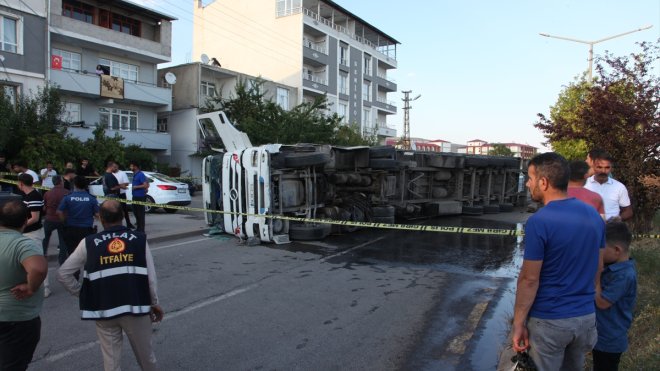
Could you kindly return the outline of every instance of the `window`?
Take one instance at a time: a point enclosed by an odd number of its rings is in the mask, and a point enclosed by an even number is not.
[[[9,100],[10,103],[14,106],[16,106],[17,100],[18,87],[14,85],[0,85],[1,90],[2,89],[4,96],[5,99]]]
[[[0,50],[13,53],[22,53],[22,50],[19,50],[19,31],[22,25],[22,23],[19,19],[12,17],[9,15],[0,14]]]
[[[99,62],[100,65],[110,71],[110,75],[122,78],[128,80],[132,81],[137,82],[139,69],[138,66],[105,59],[100,59]]]
[[[122,15],[116,14],[112,14],[112,22],[111,27],[113,30],[139,37],[140,35],[140,21]]]
[[[364,65],[363,67],[365,76],[366,75],[370,75],[372,74],[371,61],[371,56],[367,54],[364,54],[364,58],[363,60]]]
[[[202,81],[201,83],[200,90],[200,94],[203,96],[207,96],[211,97],[216,95],[216,88],[214,83],[213,83]]]
[[[57,55],[62,57],[62,70],[68,70],[81,71],[81,54],[64,50],[56,49],[51,50],[53,55]]]
[[[166,118],[158,118],[157,121],[157,131],[160,132],[168,132],[168,119]]]
[[[365,133],[369,133],[372,128],[371,117],[371,111],[368,109],[364,109],[363,112],[363,132]]]
[[[339,64],[347,66],[349,65],[348,60],[348,45],[340,44],[339,57]]]
[[[341,122],[345,124],[346,123],[348,123],[348,105],[349,104],[340,102],[338,105],[338,110],[337,114],[342,118]]]
[[[277,15],[279,17],[298,13],[302,5],[302,0],[277,0],[276,5]]]
[[[131,131],[137,131],[138,127],[138,115],[136,111],[120,109],[100,107],[99,110],[100,118],[98,123],[112,130]]]
[[[81,103],[64,102],[63,110],[61,116],[61,121],[68,123],[78,122],[82,121],[81,112]]]
[[[278,87],[277,90],[277,104],[283,108],[284,110],[288,110],[289,108],[289,90],[284,88]]]
[[[94,23],[94,7],[90,5],[77,1],[69,0],[64,0],[62,4],[62,15],[71,18],[76,19],[88,23]]]
[[[350,94],[349,93],[348,86],[348,75],[343,73],[339,73],[339,78],[338,85],[339,93],[346,95]]]
[[[371,82],[367,81],[363,81],[363,89],[362,94],[364,102],[365,101],[370,101],[371,99]]]

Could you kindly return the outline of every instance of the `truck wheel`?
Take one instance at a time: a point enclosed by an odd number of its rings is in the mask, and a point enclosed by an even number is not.
[[[500,212],[512,212],[514,209],[514,205],[511,203],[503,203],[499,205],[499,208]]]
[[[391,224],[395,224],[395,217],[393,216],[376,216],[372,217],[372,222],[379,223]]]
[[[291,223],[289,226],[289,236],[291,240],[307,241],[316,240],[320,240],[324,238],[330,234],[331,228],[331,224],[298,223]]]
[[[323,165],[330,161],[329,155],[324,153],[315,152],[313,153],[295,153],[289,154],[285,157],[285,161],[286,167],[295,168]]]
[[[373,169],[390,170],[396,169],[397,168],[397,164],[396,160],[391,159],[377,158],[375,159],[371,159],[369,162],[369,167]]]
[[[462,209],[462,214],[465,215],[482,215],[484,211],[482,206],[463,206]]]
[[[372,213],[373,217],[393,217],[395,214],[395,208],[392,206],[374,206],[376,207],[372,207]]]
[[[495,205],[487,205],[483,206],[483,212],[486,214],[495,214],[500,212],[500,208],[498,204],[493,204]]]

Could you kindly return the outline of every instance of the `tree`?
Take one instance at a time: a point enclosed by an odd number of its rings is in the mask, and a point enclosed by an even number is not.
[[[507,147],[503,144],[499,143],[494,143],[488,153],[488,155],[494,156],[498,156],[513,157],[513,152]]]
[[[246,133],[254,145],[258,145],[270,143],[293,144],[298,143],[313,143],[343,145],[370,145],[374,141],[370,138],[363,138],[355,126],[342,124],[342,118],[335,114],[328,114],[329,105],[326,96],[319,96],[312,102],[305,102],[296,106],[289,111],[284,110],[277,104],[265,98],[265,92],[263,88],[264,80],[259,79],[254,83],[248,86],[244,80],[239,81],[235,88],[235,93],[226,98],[218,96],[210,98],[206,103],[204,111],[208,112],[221,109],[238,129]]]
[[[550,117],[539,114],[539,121],[535,124],[545,135],[556,150],[567,150],[566,157],[586,158],[586,148],[604,148],[616,159],[614,173],[617,179],[626,185],[630,193],[634,213],[633,228],[641,232],[649,230],[659,205],[648,182],[642,180],[660,175],[660,89],[660,77],[652,72],[654,63],[660,59],[660,40],[655,43],[640,43],[641,52],[618,58],[608,53],[598,58],[596,66],[597,76],[592,82],[578,81],[564,89],[556,105],[552,107]]]

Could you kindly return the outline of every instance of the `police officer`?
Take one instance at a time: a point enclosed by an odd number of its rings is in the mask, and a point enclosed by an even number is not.
[[[57,214],[64,223],[64,239],[67,249],[67,255],[71,254],[82,239],[87,236],[94,233],[94,218],[98,216],[99,209],[97,199],[87,191],[87,180],[82,176],[77,176],[73,179],[74,187],[74,191],[63,198],[57,210]]]
[[[156,288],[156,278],[153,260],[144,233],[130,230],[122,225],[123,215],[120,203],[115,200],[107,200],[101,205],[100,216],[104,231],[87,237],[81,241],[74,252],[58,271],[58,279],[71,294],[79,295],[82,320],[96,320],[96,327],[102,350],[105,370],[119,369],[123,335],[122,331],[126,333],[140,367],[144,370],[156,370],[156,361],[151,342],[151,322],[160,322],[164,314],[158,303]],[[74,277],[74,273],[84,265],[82,286]]]

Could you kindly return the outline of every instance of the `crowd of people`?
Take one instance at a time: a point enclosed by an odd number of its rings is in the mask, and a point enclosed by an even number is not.
[[[8,165],[4,156],[0,155],[0,173],[11,169],[16,175],[17,183],[0,182],[5,190],[18,194],[22,200],[11,199],[0,203],[0,370],[26,370],[40,339],[41,322],[39,315],[43,302],[51,293],[46,257],[51,235],[56,231],[58,236],[58,279],[69,292],[80,297],[81,318],[95,321],[106,371],[119,369],[123,332],[127,334],[142,370],[156,370],[156,361],[151,344],[151,322],[162,320],[163,312],[158,304],[155,270],[144,230],[145,222],[143,205],[132,205],[137,227],[130,222],[127,205],[118,201],[125,200],[129,179],[114,161],[108,162],[103,178],[104,201],[100,207],[97,198],[88,192],[88,178],[100,176],[86,158],[82,160],[79,167],[74,170],[72,163],[67,163],[63,175],[59,175],[50,162],[37,174],[20,161]],[[133,173],[133,200],[144,200],[149,184],[138,163],[132,161],[130,166]],[[105,230],[99,233],[95,225],[97,219]]]
[[[82,319],[95,321],[106,370],[115,370],[119,365],[123,331],[127,333],[141,369],[155,369],[156,361],[151,344],[150,321],[161,321],[163,314],[156,291],[156,276],[144,229],[144,205],[133,205],[137,227],[133,228],[124,202],[128,181],[115,162],[108,162],[102,178],[104,194],[108,199],[99,207],[96,198],[87,191],[87,176],[100,176],[85,158],[76,171],[67,166],[61,177],[49,162],[38,174],[19,161],[13,164],[13,171],[18,173],[18,188],[23,200],[5,202],[0,209],[0,296],[0,369],[25,370],[40,338],[40,312],[44,297],[50,296],[47,262],[44,258],[52,232],[57,230],[60,249],[58,279],[72,295],[79,295]],[[633,211],[626,187],[611,176],[613,158],[603,150],[592,150],[585,161],[570,162],[554,152],[539,154],[529,161],[527,186],[532,199],[544,205],[525,224],[525,251],[517,285],[512,332],[512,348],[518,352],[527,352],[538,370],[582,370],[586,353],[592,353],[594,370],[617,370],[621,355],[628,347],[627,332],[632,322],[632,312],[636,297],[636,271],[629,252],[632,236],[625,222],[633,217]],[[133,201],[144,201],[149,184],[138,163],[131,162]],[[42,185],[52,185],[44,196],[33,186],[41,180]],[[97,232],[94,228],[94,219],[99,217],[105,231]],[[0,170],[7,167],[6,158],[0,157]]]

